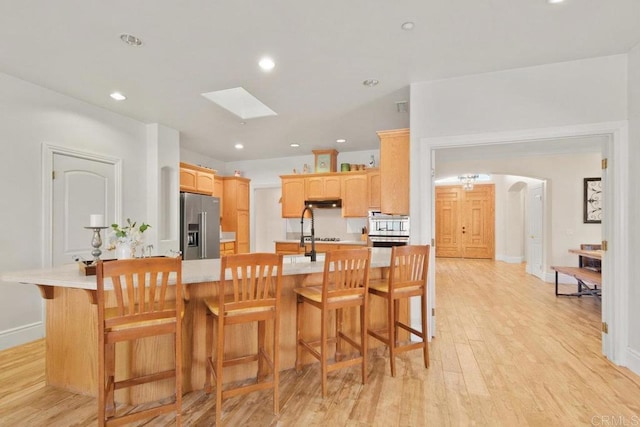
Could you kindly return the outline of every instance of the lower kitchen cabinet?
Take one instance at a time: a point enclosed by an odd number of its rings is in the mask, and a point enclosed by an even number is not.
[[[304,253],[304,248],[300,247],[299,242],[275,242],[275,252],[278,254],[282,254],[287,255]]]
[[[236,244],[235,240],[230,242],[226,242],[220,243],[220,255],[224,255],[235,254],[236,252]]]

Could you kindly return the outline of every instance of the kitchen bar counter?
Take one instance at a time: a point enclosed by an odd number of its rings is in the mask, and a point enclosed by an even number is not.
[[[47,384],[88,395],[97,395],[97,308],[95,304],[96,276],[83,276],[76,264],[70,264],[56,268],[4,273],[0,279],[4,281],[38,285],[46,302],[46,376]],[[205,315],[204,299],[217,296],[219,287],[220,260],[184,260],[182,276],[185,287],[185,311],[183,335],[184,391],[202,389],[205,376]],[[280,370],[292,369],[295,362],[295,326],[296,300],[293,288],[322,282],[323,262],[294,262],[286,257],[283,269],[280,338]],[[161,351],[172,346],[171,337],[146,338],[130,346],[122,345],[117,349],[117,357],[123,367],[135,372],[164,367],[171,361],[170,351]],[[255,325],[236,325],[227,340],[228,350],[239,354],[255,348]],[[116,394],[118,400],[135,404],[170,395],[170,386],[161,383],[136,387],[130,395]],[[383,277],[387,273],[391,252],[385,248],[372,248],[371,278]],[[380,298],[373,298],[370,307],[370,324],[376,328],[385,325],[385,308]],[[253,366],[237,366],[225,369],[225,381],[243,380],[256,374]],[[318,333],[319,314],[308,309],[305,324],[309,326],[308,334]],[[357,325],[357,316],[345,313],[344,325]],[[401,308],[401,318],[408,319],[408,304]],[[370,346],[380,345],[377,341],[370,339]],[[304,363],[311,363],[315,360],[308,356]],[[130,357],[131,351],[136,353],[135,360]]]

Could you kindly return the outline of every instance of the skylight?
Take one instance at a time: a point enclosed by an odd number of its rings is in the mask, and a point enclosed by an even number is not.
[[[201,94],[206,98],[239,117],[243,120],[276,115],[278,114],[272,110],[251,94],[242,87],[233,88],[205,93]]]

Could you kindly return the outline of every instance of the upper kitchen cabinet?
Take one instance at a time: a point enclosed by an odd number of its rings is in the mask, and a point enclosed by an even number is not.
[[[342,178],[342,217],[365,217],[368,215],[368,211],[367,207],[368,203],[367,174],[366,172],[351,172],[343,174]]]
[[[379,211],[380,209],[381,190],[380,183],[380,170],[377,168],[367,169],[367,202],[369,210],[375,210]]]
[[[220,200],[220,213],[221,217],[223,215],[223,211],[224,205],[223,206],[224,186],[224,181],[223,177],[219,176],[215,176],[214,179],[213,191],[213,195],[214,197],[218,197]]]
[[[242,177],[223,177],[223,197],[224,201],[222,218],[221,222],[222,230],[226,232],[236,232],[236,249],[237,253],[246,253],[250,251],[249,216],[249,190],[250,180]]]
[[[339,175],[331,174],[332,175],[318,176],[310,176],[305,179],[305,196],[307,200],[338,199],[341,197],[341,178]]]
[[[180,162],[180,191],[194,193],[209,195],[210,196],[214,194],[214,188],[215,170]]]
[[[297,175],[292,175],[290,176],[281,176],[282,190],[281,202],[282,204],[282,218],[299,218],[305,206],[305,178]]]
[[[410,158],[409,141],[409,129],[394,130],[377,132],[380,140],[380,209],[382,213],[409,215],[409,175]]]

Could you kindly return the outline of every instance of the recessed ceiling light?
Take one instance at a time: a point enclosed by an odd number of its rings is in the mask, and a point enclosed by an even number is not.
[[[243,144],[240,143],[236,143],[234,147],[239,150],[240,150],[244,148]]]
[[[414,27],[414,23],[410,21],[409,21],[402,23],[401,27],[403,30],[408,31],[412,30]]]
[[[339,143],[345,143],[346,141],[346,139],[337,139],[336,142]]]
[[[290,147],[296,148],[300,147],[300,144],[298,143],[292,143],[291,142]]]
[[[118,92],[114,92],[110,94],[110,97],[115,100],[120,101],[127,99],[125,98],[127,97]]]
[[[124,33],[120,35],[120,39],[125,43],[128,45],[137,47],[142,45],[143,43],[141,39],[133,35]]]
[[[558,4],[564,2],[564,0],[547,0],[549,4]]]
[[[275,63],[272,59],[268,57],[264,57],[259,61],[259,65],[262,70],[265,71],[270,71],[275,67]]]
[[[373,87],[379,84],[379,81],[375,79],[367,79],[362,82],[363,85],[369,87]]]

